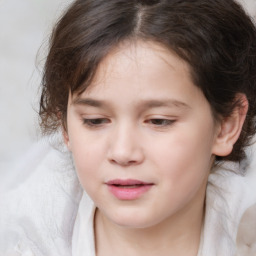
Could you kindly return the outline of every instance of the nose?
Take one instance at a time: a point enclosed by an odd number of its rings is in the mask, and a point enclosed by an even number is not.
[[[122,127],[118,127],[114,130],[112,135],[110,139],[110,144],[108,152],[108,160],[113,164],[124,166],[136,165],[141,164],[144,160],[144,154],[140,136],[138,132],[135,131],[137,130],[128,125],[123,125]]]

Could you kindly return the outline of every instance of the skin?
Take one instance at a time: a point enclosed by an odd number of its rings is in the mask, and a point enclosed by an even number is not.
[[[72,154],[79,179],[83,187],[96,204],[95,225],[96,250],[98,255],[170,255],[170,251],[175,255],[197,255],[204,212],[204,202],[207,179],[216,154],[223,155],[230,153],[234,142],[239,135],[243,121],[240,112],[231,119],[217,124],[213,118],[210,106],[200,89],[194,85],[191,79],[188,65],[174,54],[155,43],[136,42],[135,44],[125,43],[116,48],[101,62],[93,82],[80,96],[74,94],[69,97],[67,120],[67,131],[63,133],[65,141]],[[151,184],[150,190],[133,200],[119,200],[110,191],[107,182],[115,179],[135,179]]]

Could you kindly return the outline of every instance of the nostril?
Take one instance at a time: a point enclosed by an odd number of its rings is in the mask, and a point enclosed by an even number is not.
[[[114,164],[122,166],[127,166],[136,165],[141,161],[133,160],[117,159],[110,159],[110,161],[113,165]]]

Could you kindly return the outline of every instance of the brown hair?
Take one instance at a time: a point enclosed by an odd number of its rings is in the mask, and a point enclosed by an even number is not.
[[[195,85],[200,88],[211,106],[214,117],[228,117],[240,103],[235,100],[238,93],[246,94],[249,104],[249,108],[242,132],[230,155],[219,159],[239,161],[244,157],[244,148],[248,143],[255,132],[256,66],[256,31],[252,22],[240,5],[231,0],[129,0],[77,0],[67,10],[57,24],[53,31],[50,42],[50,50],[46,61],[42,83],[42,91],[40,107],[41,126],[46,133],[55,132],[62,124],[65,128],[66,123],[67,107],[69,92],[80,94],[87,88],[96,71],[99,64],[109,51],[123,41],[140,39],[156,42],[173,51],[190,65],[192,78]]]

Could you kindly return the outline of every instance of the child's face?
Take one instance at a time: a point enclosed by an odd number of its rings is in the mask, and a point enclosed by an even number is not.
[[[202,207],[207,179],[212,163],[217,130],[217,126],[214,121],[209,104],[200,90],[192,83],[187,64],[163,48],[153,43],[149,44],[139,42],[135,45],[127,44],[120,47],[110,54],[102,61],[92,85],[80,96],[70,96],[68,106],[66,143],[72,152],[77,172],[82,186],[94,201],[101,214],[112,223],[128,227],[149,227],[160,223],[178,214],[190,214]]]

